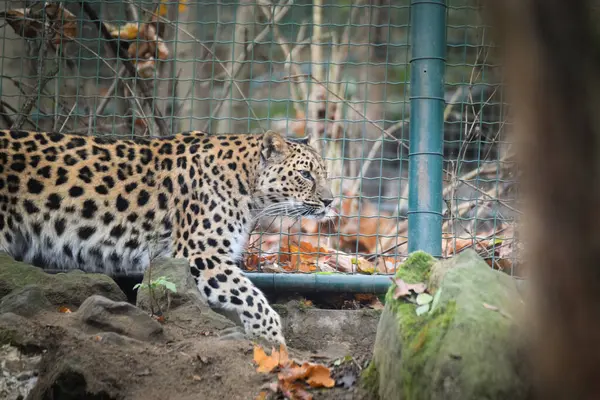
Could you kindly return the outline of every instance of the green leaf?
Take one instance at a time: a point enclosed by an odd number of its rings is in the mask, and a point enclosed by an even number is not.
[[[171,282],[165,281],[163,284],[166,288],[172,292],[176,293],[176,286],[175,284]]]
[[[143,284],[139,283],[135,285],[134,284],[133,290],[135,290],[139,289],[142,285]]]
[[[417,296],[416,301],[416,303],[421,306],[421,305],[425,305],[431,303],[433,299],[434,298],[430,295],[426,293],[421,293]]]
[[[420,316],[428,312],[430,308],[429,304],[425,304],[416,308],[416,312],[417,316]]]
[[[439,300],[441,296],[442,288],[440,287],[436,292],[433,299],[431,306],[431,312],[433,311],[439,302]]]

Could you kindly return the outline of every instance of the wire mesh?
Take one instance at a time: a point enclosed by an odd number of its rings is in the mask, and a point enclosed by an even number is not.
[[[407,255],[408,150],[410,77],[409,57],[410,0],[283,1],[256,0],[216,1],[107,1],[2,2],[1,92],[0,121],[4,127],[101,135],[162,136],[181,131],[202,130],[214,133],[256,133],[271,129],[292,137],[310,135],[327,163],[337,214],[323,223],[308,219],[277,218],[258,222],[249,239],[244,266],[247,271],[285,273],[344,273],[369,275],[393,273]],[[516,275],[513,257],[514,194],[500,73],[493,61],[493,47],[475,0],[448,0],[445,131],[444,242],[443,257],[469,247],[476,248],[495,267]]]

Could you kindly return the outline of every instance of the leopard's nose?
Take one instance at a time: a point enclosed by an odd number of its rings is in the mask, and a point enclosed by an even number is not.
[[[322,203],[323,203],[325,207],[329,206],[333,201],[335,199],[331,198],[324,198],[322,199]]]

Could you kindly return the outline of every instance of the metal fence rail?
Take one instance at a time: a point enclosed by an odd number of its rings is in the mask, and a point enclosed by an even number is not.
[[[107,135],[154,136],[189,130],[205,130],[213,133],[278,131],[290,136],[310,135],[327,161],[338,215],[326,222],[282,218],[260,222],[250,237],[244,268],[257,285],[275,289],[384,292],[390,276],[410,252],[420,248],[438,257],[447,257],[468,247],[477,249],[493,268],[520,275],[513,221],[519,214],[514,198],[515,177],[511,168],[501,78],[494,61],[494,50],[476,0],[343,0],[282,0],[116,1],[3,2],[0,56],[2,70],[0,112],[1,127]]]

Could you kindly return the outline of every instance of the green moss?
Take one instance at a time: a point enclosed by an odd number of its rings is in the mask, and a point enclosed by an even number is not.
[[[0,329],[0,345],[10,344],[14,344],[15,342],[15,338],[16,332],[12,330],[4,329]]]
[[[407,337],[407,344],[404,348],[405,352],[404,366],[402,379],[406,398],[421,398],[423,394],[419,391],[430,386],[431,374],[434,371],[428,371],[426,367],[438,354],[448,328],[456,313],[456,303],[452,301],[445,305],[437,308],[431,315],[428,314],[422,321],[418,321],[408,329],[405,334]]]
[[[393,299],[394,287],[392,286],[386,294],[386,305],[390,306],[397,320],[403,345],[402,364],[402,385],[406,398],[414,398],[420,388],[426,387],[431,377],[426,370],[427,361],[435,357],[440,348],[445,332],[452,321],[456,312],[456,303],[452,301],[438,305],[434,311],[420,316],[416,316],[416,305],[408,302],[403,299]],[[433,257],[426,253],[419,251],[411,254],[398,271],[396,277],[403,279],[407,283],[427,282],[432,267],[436,261]],[[370,383],[376,376],[376,371],[367,373],[366,384],[373,388],[375,384]]]
[[[34,267],[25,263],[16,261],[5,253],[0,252],[0,299],[14,290],[29,285],[39,286],[51,304],[70,305],[78,306],[88,297],[92,294],[100,294],[112,300],[119,301],[126,301],[126,296],[112,279],[106,275],[93,273],[86,273],[76,270],[65,273],[50,274],[46,273],[40,268]]]
[[[379,390],[379,375],[375,363],[371,362],[367,368],[361,373],[360,380],[360,385],[368,391],[373,394],[377,394]]]
[[[427,282],[431,268],[436,261],[437,260],[430,255],[421,251],[417,251],[410,254],[408,258],[402,263],[395,276],[402,279],[408,283],[412,283]]]

